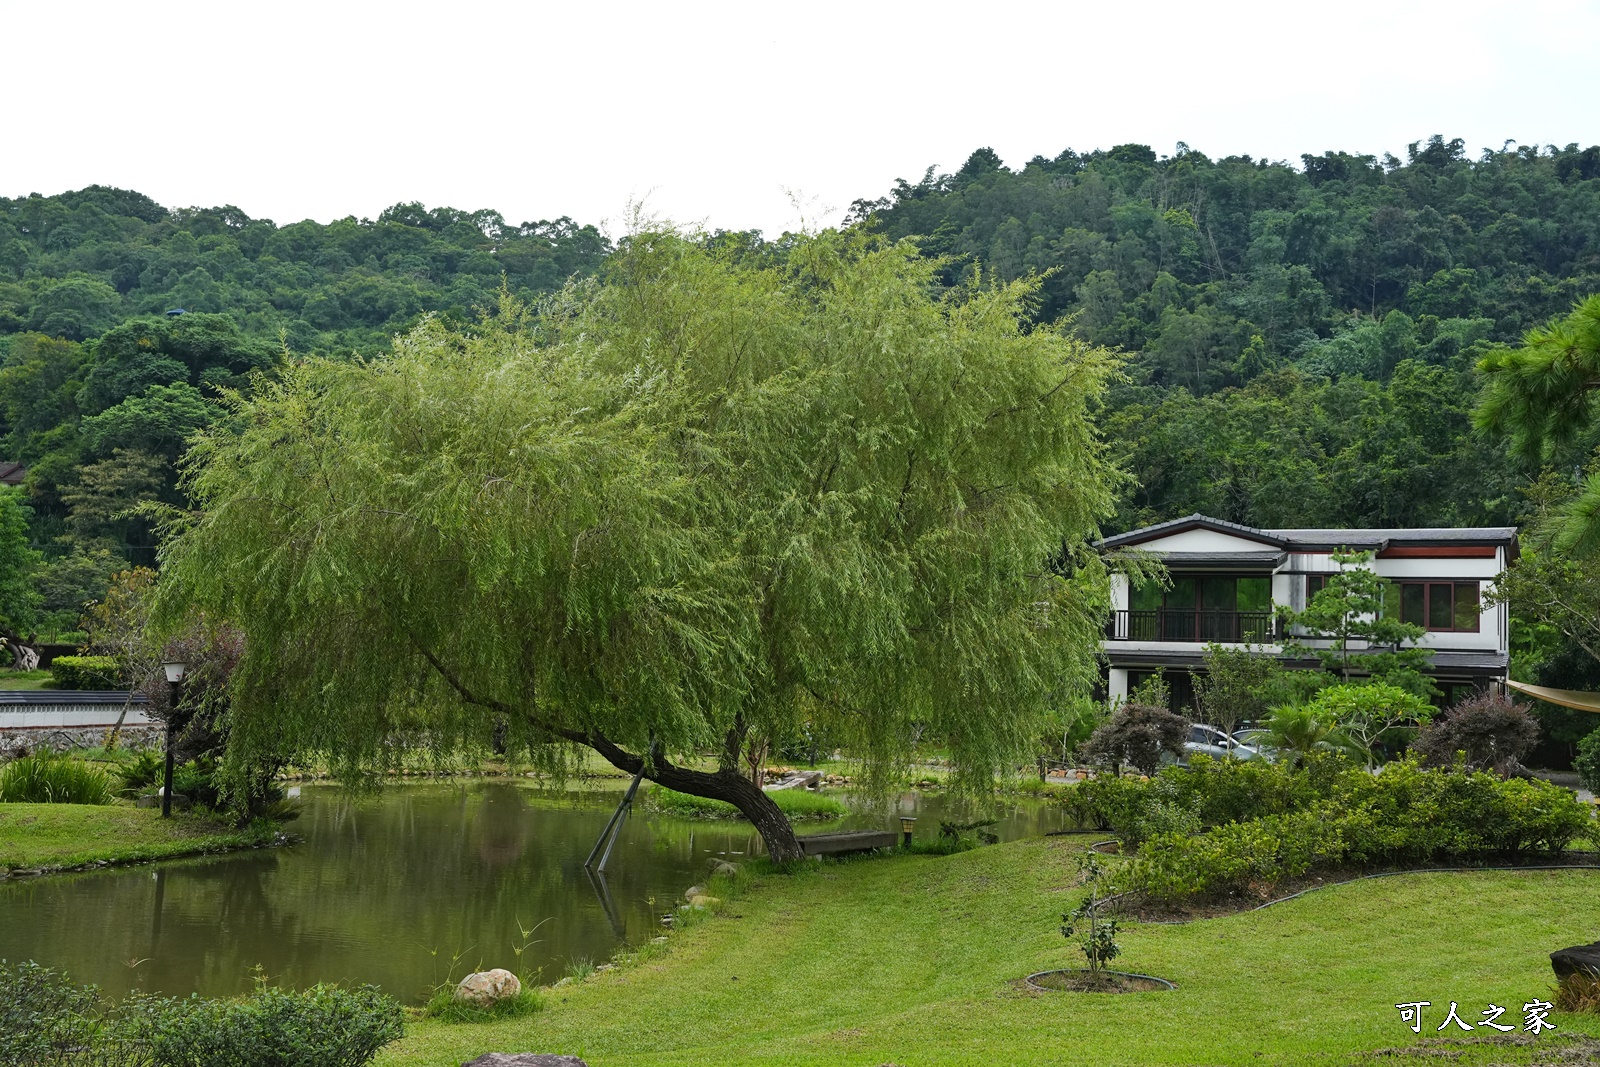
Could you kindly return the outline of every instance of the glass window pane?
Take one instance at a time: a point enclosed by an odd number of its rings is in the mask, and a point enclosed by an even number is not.
[[[1179,578],[1173,579],[1171,588],[1166,591],[1166,605],[1169,609],[1186,610],[1193,610],[1196,606],[1196,580],[1192,578]]]
[[[1473,631],[1479,630],[1479,584],[1475,582],[1455,584],[1454,625],[1456,630]]]
[[[1305,580],[1306,582],[1306,603],[1308,607],[1311,601],[1319,591],[1325,588],[1326,584],[1326,576],[1322,575],[1308,575]]]
[[[1447,630],[1453,627],[1452,598],[1453,585],[1446,583],[1430,583],[1428,601],[1428,620],[1426,624],[1429,629]]]
[[[1136,584],[1130,589],[1130,609],[1136,611],[1151,611],[1158,610],[1161,606],[1163,591],[1159,584],[1153,582],[1140,585]]]
[[[1271,581],[1270,577],[1260,577],[1245,577],[1237,580],[1237,609],[1241,612],[1271,612]]]
[[[1402,622],[1418,625],[1425,625],[1424,610],[1425,586],[1419,583],[1405,583],[1400,585],[1400,618]]]
[[[1235,611],[1237,578],[1206,578],[1200,584],[1203,609],[1209,611]]]
[[[1382,613],[1386,618],[1402,619],[1401,594],[1401,587],[1398,583],[1386,582],[1383,587],[1382,598]]]

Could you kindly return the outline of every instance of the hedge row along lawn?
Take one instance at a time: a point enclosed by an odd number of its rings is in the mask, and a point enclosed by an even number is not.
[[[176,813],[169,820],[161,820],[159,810],[118,803],[110,805],[48,804],[0,804],[0,871],[63,868],[98,862],[120,863],[159,859],[250,847],[274,841],[277,831],[271,827],[233,828],[229,823],[200,814]]]
[[[544,1013],[505,1023],[461,1026],[423,1020],[378,1060],[388,1067],[454,1067],[487,1051],[580,1053],[593,1067],[837,1065],[924,1067],[1053,1064],[1344,1064],[1363,1051],[1413,1048],[1451,1036],[1433,1031],[1455,999],[1475,1020],[1490,1000],[1518,1015],[1526,1000],[1553,998],[1548,951],[1592,939],[1600,925],[1600,872],[1474,873],[1396,876],[1328,889],[1263,911],[1172,927],[1132,923],[1124,928],[1119,968],[1173,979],[1177,992],[1120,994],[1028,993],[1018,980],[1034,970],[1083,964],[1057,931],[1060,914],[1078,900],[1071,853],[1083,843],[1058,838],[1010,843],[944,857],[910,855],[812,866],[795,876],[760,875],[743,893],[639,962],[551,991]],[[1556,1014],[1558,1030],[1521,1045],[1464,1043],[1454,1064],[1529,1063],[1573,1053],[1571,1039],[1600,1037],[1600,1017]],[[1402,1024],[1395,1003],[1420,999],[1439,1006],[1419,1036]]]

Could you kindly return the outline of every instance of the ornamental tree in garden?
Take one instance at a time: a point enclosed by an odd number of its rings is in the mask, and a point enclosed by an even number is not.
[[[1525,460],[1548,462],[1575,446],[1581,447],[1600,417],[1600,293],[1577,302],[1570,314],[1524,334],[1522,347],[1498,349],[1479,361],[1478,370],[1486,383],[1475,421],[1479,428],[1507,440],[1515,452]],[[1564,506],[1553,544],[1559,554],[1580,557],[1600,556],[1600,472],[1590,470],[1576,496]]]
[[[1026,753],[1051,694],[1091,680],[1108,594],[1105,570],[1089,547],[1117,482],[1090,420],[1115,360],[1051,328],[1022,328],[1033,282],[937,293],[938,262],[867,236],[802,237],[765,258],[718,249],[670,231],[629,237],[598,282],[572,285],[535,314],[507,302],[467,333],[426,321],[376,362],[302,361],[242,396],[189,454],[187,482],[200,507],[164,550],[163,611],[211,610],[245,631],[244,655],[233,680],[228,762],[237,767],[319,752],[350,777],[384,769],[409,745],[441,750],[484,744],[497,733],[539,765],[558,771],[582,748],[678,791],[732,802],[754,823],[777,861],[801,855],[787,818],[739,768],[741,754],[808,721],[862,754],[878,780],[908,751],[915,727],[946,742],[966,784],[982,783]]]

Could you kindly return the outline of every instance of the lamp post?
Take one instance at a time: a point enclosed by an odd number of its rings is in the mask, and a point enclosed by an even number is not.
[[[180,661],[169,661],[162,664],[166,679],[169,685],[169,708],[166,720],[165,743],[165,759],[161,811],[162,818],[170,818],[174,771],[174,744],[175,724],[182,691],[182,683],[187,664]]]
[[[911,844],[914,825],[916,821],[916,817],[902,816],[900,818],[901,829],[903,836],[903,845],[908,846]]]

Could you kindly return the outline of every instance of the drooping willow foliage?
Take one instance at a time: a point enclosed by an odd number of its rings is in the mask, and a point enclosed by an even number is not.
[[[631,236],[598,281],[571,286],[535,313],[508,302],[470,333],[424,322],[382,359],[356,364],[306,360],[242,397],[190,453],[187,479],[202,510],[166,549],[162,599],[168,614],[196,605],[221,613],[248,635],[235,685],[230,760],[324,756],[350,776],[387,767],[409,745],[446,751],[499,736],[552,768],[587,737],[668,758],[744,740],[790,737],[802,720],[820,724],[882,772],[907,753],[914,736],[946,744],[969,783],[982,782],[1022,754],[1051,699],[1089,686],[1108,593],[1105,570],[1089,547],[1119,480],[1094,430],[1093,413],[1117,363],[1109,353],[1024,321],[1032,282],[937,293],[936,270],[908,245],[830,233],[798,240],[780,256],[761,262],[670,231]]]

